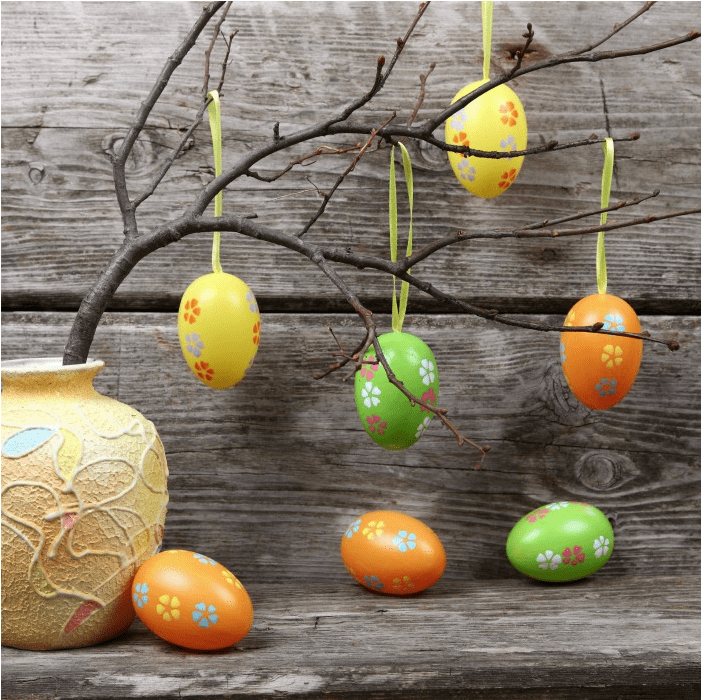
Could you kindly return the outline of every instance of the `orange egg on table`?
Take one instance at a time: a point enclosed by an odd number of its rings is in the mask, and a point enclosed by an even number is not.
[[[234,645],[248,633],[253,623],[253,607],[245,588],[229,570],[209,557],[194,552],[181,550],[168,550],[147,559],[138,570],[132,585],[133,604],[137,615],[149,629],[163,639],[174,644],[192,649],[203,650],[221,649]]]
[[[422,591],[436,583],[443,574],[446,564],[445,551],[439,538],[427,525],[409,515],[393,511],[373,511],[356,518],[351,522],[341,540],[341,555],[346,568],[356,581],[370,590],[392,595],[408,595]]]
[[[561,337],[561,359],[563,371],[571,390],[582,403],[593,409],[607,409],[621,401],[633,385],[640,366],[643,350],[643,341],[639,339],[610,335],[600,332],[593,333],[581,332],[562,332]],[[574,305],[566,317],[564,326],[589,326],[603,322],[603,330],[640,333],[641,327],[636,313],[628,303],[619,297],[607,294],[594,294],[582,299]]]

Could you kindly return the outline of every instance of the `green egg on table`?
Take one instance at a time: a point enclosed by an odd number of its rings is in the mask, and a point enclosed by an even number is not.
[[[401,450],[413,445],[421,436],[435,414],[419,404],[412,405],[408,397],[389,381],[384,368],[376,357],[374,348],[370,347],[365,354],[362,368],[355,374],[355,400],[358,414],[365,430],[378,445],[389,450]],[[419,338],[411,334],[402,332],[392,332],[381,335],[378,339],[383,352],[392,372],[414,396],[431,405],[436,405],[439,391],[438,371],[435,358],[429,347]]]
[[[561,501],[548,504],[535,509],[519,520],[509,534],[506,545],[507,556],[511,564],[523,574],[542,581],[555,582],[573,581],[593,574],[606,564],[612,554],[614,542],[613,528],[603,512],[594,506],[579,502]]]

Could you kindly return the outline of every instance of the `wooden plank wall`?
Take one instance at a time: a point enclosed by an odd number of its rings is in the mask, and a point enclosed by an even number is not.
[[[400,509],[422,519],[440,533],[449,565],[436,590],[439,596],[483,580],[522,579],[504,557],[505,536],[521,514],[552,500],[585,500],[601,507],[614,522],[617,552],[596,579],[616,583],[621,576],[698,575],[701,565],[701,324],[701,218],[698,214],[608,234],[609,290],[629,300],[652,335],[679,340],[678,353],[647,343],[639,378],[626,400],[606,413],[591,412],[570,396],[559,367],[558,335],[515,329],[473,318],[412,291],[405,328],[431,345],[441,372],[441,403],[464,434],[493,448],[482,470],[473,469],[479,457],[434,422],[420,442],[406,452],[386,453],[365,436],[355,411],[352,383],[338,373],[318,382],[313,376],[335,359],[330,325],[348,348],[361,338],[361,322],[317,268],[286,250],[234,235],[223,236],[222,265],[254,288],[263,314],[262,345],[246,381],[228,391],[210,391],[188,373],[177,342],[176,311],[188,283],[210,270],[211,236],[192,236],[146,258],[120,288],[98,330],[90,355],[108,363],[96,383],[101,391],[137,408],[156,424],[169,456],[171,498],[164,545],[201,551],[226,563],[250,587],[289,584],[355,589],[338,556],[339,538],[355,515],[378,508]],[[124,133],[164,62],[200,13],[199,3],[2,2],[2,357],[59,356],[81,297],[119,244],[122,235],[108,155]],[[528,114],[530,144],[641,132],[640,141],[617,145],[612,200],[662,191],[641,209],[618,212],[609,221],[700,206],[699,42],[643,57],[566,66],[520,78],[515,86]],[[223,101],[224,167],[270,137],[275,121],[283,134],[319,119],[370,88],[378,55],[389,56],[415,15],[418,3],[237,3],[226,25],[237,30]],[[455,231],[519,225],[598,207],[602,152],[597,146],[529,157],[512,189],[493,201],[471,197],[456,183],[444,155],[435,148],[409,144],[415,175],[415,247]],[[439,253],[414,271],[448,293],[531,320],[559,322],[575,300],[595,291],[594,236],[578,238],[476,242]],[[382,95],[363,115],[381,124],[393,108],[406,120],[417,100],[420,76],[435,61],[419,120],[445,106],[462,85],[482,76],[479,3],[439,2],[431,5]],[[494,13],[492,73],[509,68],[528,21],[537,34],[528,62],[591,43],[639,8],[638,2],[497,2]],[[366,155],[307,238],[330,246],[384,254],[387,250],[387,149]],[[224,211],[256,214],[264,224],[296,231],[320,205],[316,190],[329,188],[354,155],[322,157],[271,186],[249,178],[226,189]],[[147,185],[163,155],[189,124],[199,102],[203,71],[203,40],[177,71],[136,147],[128,175],[134,192]],[[214,173],[209,133],[205,121],[142,214],[143,230],[181,212]],[[701,2],[665,2],[658,5],[610,41],[610,48],[647,44],[687,32],[701,14]],[[388,331],[391,279],[369,271],[339,270]],[[270,175],[313,147],[265,160],[259,171]],[[356,139],[337,139],[326,144],[348,147]]]

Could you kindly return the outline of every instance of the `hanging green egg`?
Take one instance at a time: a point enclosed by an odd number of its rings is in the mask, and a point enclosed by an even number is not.
[[[359,416],[366,431],[377,444],[386,449],[395,451],[405,449],[413,444],[420,438],[433,417],[433,412],[418,404],[412,405],[408,397],[389,381],[384,368],[376,357],[374,348],[370,347],[364,357],[363,367],[355,374],[355,401]],[[439,379],[436,361],[430,348],[419,337],[403,332],[390,332],[377,338],[392,372],[414,396],[432,405],[437,405],[439,390]]]

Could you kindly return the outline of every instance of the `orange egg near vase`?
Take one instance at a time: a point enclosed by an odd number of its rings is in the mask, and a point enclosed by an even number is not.
[[[607,334],[603,332],[562,332],[561,337],[561,359],[564,375],[572,391],[581,402],[590,408],[599,410],[608,409],[622,400],[631,388],[637,376],[643,353],[643,343],[641,339]],[[565,326],[591,326],[598,323],[603,323],[602,331],[608,330],[635,333],[641,333],[641,327],[636,313],[626,301],[611,294],[595,294],[583,298],[572,307],[565,320]]]

